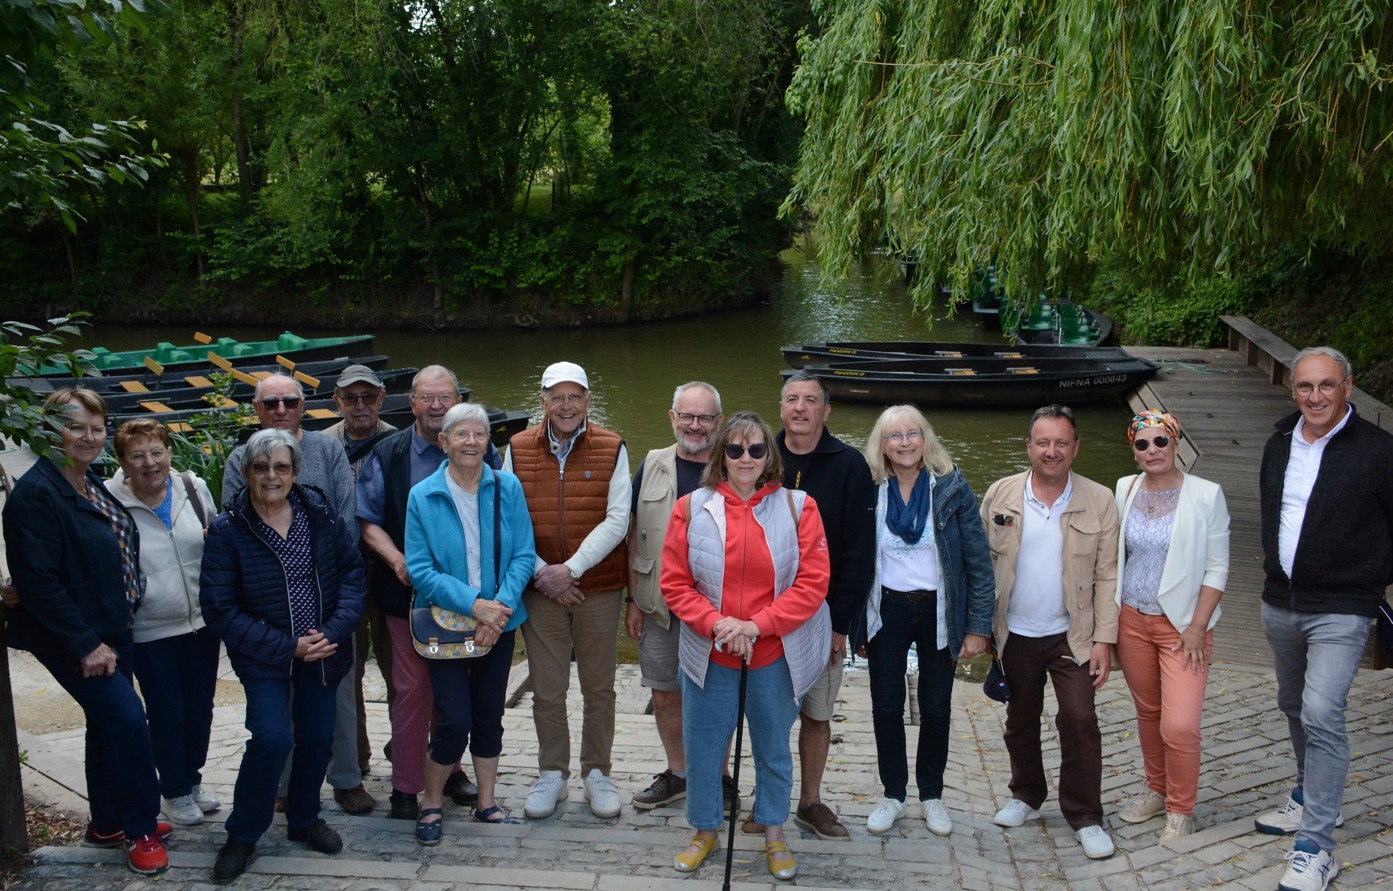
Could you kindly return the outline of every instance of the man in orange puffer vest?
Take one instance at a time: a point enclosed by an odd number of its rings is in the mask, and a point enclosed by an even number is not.
[[[531,677],[534,722],[539,744],[539,777],[528,794],[525,812],[530,819],[547,818],[568,795],[570,739],[566,708],[572,653],[577,664],[584,703],[580,760],[585,796],[594,815],[616,817],[622,805],[610,777],[616,699],[614,687],[618,623],[628,564],[626,537],[632,495],[626,446],[620,436],[587,420],[591,396],[586,371],[572,362],[557,362],[546,368],[540,385],[544,422],[512,437],[503,470],[515,473],[522,483],[534,529],[537,552],[535,576],[523,596],[529,619],[522,627]]]

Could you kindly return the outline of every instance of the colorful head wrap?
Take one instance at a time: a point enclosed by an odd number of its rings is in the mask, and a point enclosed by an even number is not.
[[[1178,439],[1180,430],[1178,420],[1168,412],[1153,410],[1146,410],[1135,415],[1128,425],[1127,438],[1129,445],[1133,443],[1137,434],[1147,427],[1162,427],[1174,439]]]

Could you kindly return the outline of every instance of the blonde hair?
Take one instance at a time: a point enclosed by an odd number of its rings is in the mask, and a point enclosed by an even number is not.
[[[894,474],[884,455],[884,436],[891,428],[904,426],[906,421],[920,430],[923,440],[921,466],[936,476],[941,476],[950,472],[954,466],[952,458],[937,437],[928,421],[919,409],[911,405],[896,405],[885,409],[878,418],[870,434],[863,452],[871,471],[874,482],[878,485]]]

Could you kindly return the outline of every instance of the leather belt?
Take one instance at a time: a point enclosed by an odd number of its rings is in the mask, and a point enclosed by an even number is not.
[[[894,597],[910,603],[917,603],[931,600],[936,596],[936,592],[931,590],[898,591],[886,587],[882,587],[882,593],[886,596]]]

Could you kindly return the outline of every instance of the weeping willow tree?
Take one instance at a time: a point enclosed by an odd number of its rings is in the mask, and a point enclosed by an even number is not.
[[[1266,252],[1323,246],[1386,257],[1393,195],[1393,102],[1389,2],[1329,0],[1318,3],[1196,0],[814,0],[822,35],[808,40],[788,100],[807,125],[792,193],[784,207],[809,211],[827,270],[841,275],[875,248],[919,256],[921,291],[937,280],[963,284],[973,265],[996,257],[1009,272],[1008,285],[1022,294],[1071,284],[1104,259],[1125,261],[1156,281],[1193,281],[1223,273]]]

